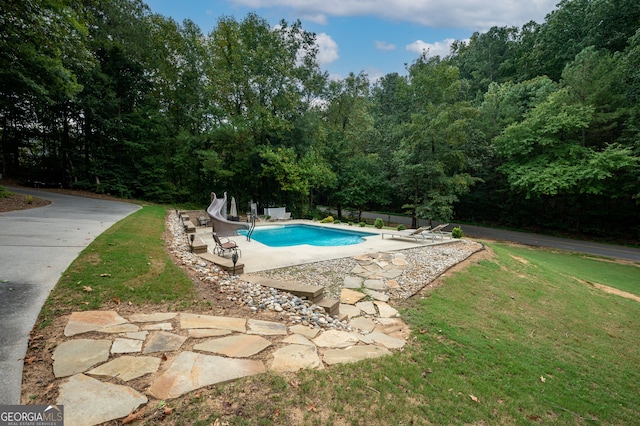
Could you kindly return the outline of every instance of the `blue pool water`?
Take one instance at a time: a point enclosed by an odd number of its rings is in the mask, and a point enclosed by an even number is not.
[[[282,225],[278,226],[256,227],[251,238],[263,244],[273,247],[286,247],[306,244],[316,246],[340,246],[357,244],[363,241],[366,236],[377,235],[372,233],[339,229],[334,229],[308,225]],[[246,236],[247,230],[239,230],[238,233]]]

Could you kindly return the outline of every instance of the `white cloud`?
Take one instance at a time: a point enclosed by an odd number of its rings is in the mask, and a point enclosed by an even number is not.
[[[385,76],[385,73],[378,69],[374,67],[370,68],[365,71],[369,80],[370,84],[373,84],[377,82],[383,77]]]
[[[445,2],[437,0],[265,0],[227,0],[231,3],[257,9],[261,8],[282,7],[293,9],[299,16],[315,17],[316,22],[326,20],[326,16],[373,16],[395,21],[416,23],[434,27],[456,27],[484,31],[493,26],[520,26],[531,20],[543,22],[546,15],[554,9],[558,0],[449,0]]]
[[[311,22],[322,25],[327,25],[328,23],[327,17],[325,14],[319,13],[314,13],[316,14],[311,14],[303,15],[302,18]]]
[[[424,52],[427,52],[427,56],[430,57],[438,56],[443,57],[447,56],[450,52],[450,48],[452,44],[455,40],[450,38],[444,40],[433,43],[428,43],[421,40],[417,40],[410,44],[405,47],[408,51],[414,52],[420,55]]]
[[[331,63],[335,61],[339,58],[338,50],[338,46],[336,42],[330,36],[325,33],[316,34],[316,43],[319,47],[319,51],[317,57],[318,62],[320,66],[323,66]]]
[[[338,49],[338,45],[332,38],[332,37],[325,33],[320,33],[315,35],[316,37],[316,46],[318,47],[317,62],[321,66],[329,64],[339,59]],[[305,51],[299,50],[297,60],[299,65]],[[272,30],[282,30],[282,25],[275,25]]]
[[[383,41],[375,41],[375,45],[376,49],[384,51],[391,51],[396,49],[396,45]]]

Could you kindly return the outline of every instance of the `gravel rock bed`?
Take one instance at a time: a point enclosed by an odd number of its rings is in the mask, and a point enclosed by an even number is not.
[[[251,312],[271,310],[285,315],[291,324],[302,324],[307,326],[328,329],[352,330],[348,323],[327,315],[321,307],[291,294],[248,282],[232,276],[215,265],[208,262],[191,253],[187,235],[176,213],[171,211],[167,218],[166,227],[171,237],[168,242],[170,251],[181,263],[183,267],[190,268],[200,280],[217,287],[218,292],[226,295],[227,299],[239,305],[246,305]],[[423,288],[448,269],[482,248],[478,243],[463,240],[453,243],[402,250],[401,255],[406,261],[406,265],[400,275],[395,278],[396,287],[385,290],[390,299],[400,300],[410,297]],[[252,275],[284,280],[325,287],[325,296],[339,299],[345,277],[354,274],[358,266],[365,264],[368,260],[352,258],[344,258],[258,272]],[[380,278],[374,276],[368,278]]]
[[[385,291],[392,300],[404,300],[414,295],[451,267],[461,262],[477,251],[482,249],[482,244],[465,240],[461,240],[457,242],[441,245],[413,248],[400,251],[408,263],[401,275],[394,280],[399,284],[399,288],[390,288]],[[354,269],[362,263],[353,258],[344,258],[264,271],[256,274],[273,279],[296,281],[306,284],[316,285],[325,287],[325,293],[330,297],[339,298],[343,285],[344,277],[350,275]],[[368,278],[375,278],[374,274]]]

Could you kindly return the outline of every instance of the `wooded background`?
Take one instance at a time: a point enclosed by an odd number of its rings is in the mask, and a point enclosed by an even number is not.
[[[4,177],[25,179],[164,203],[192,202],[205,207],[211,191],[236,196],[241,210],[252,199],[263,207],[284,205],[296,217],[314,217],[318,203],[337,207],[341,213],[375,209],[441,221],[456,219],[551,232],[591,235],[635,243],[640,242],[640,30],[640,3],[636,0],[563,0],[543,23],[530,22],[522,27],[497,27],[473,35],[469,42],[456,42],[447,58],[422,56],[406,67],[406,74],[389,74],[374,82],[363,73],[353,73],[342,80],[333,80],[317,65],[315,35],[304,31],[299,22],[271,26],[255,13],[240,19],[223,15],[210,34],[204,34],[192,21],[177,22],[155,13],[138,0],[4,0],[0,6],[0,60],[1,172]]]

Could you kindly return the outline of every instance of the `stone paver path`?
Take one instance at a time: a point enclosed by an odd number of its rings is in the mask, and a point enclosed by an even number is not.
[[[203,387],[269,371],[294,372],[300,369],[323,369],[335,364],[348,363],[388,355],[404,346],[409,332],[407,325],[401,320],[397,310],[388,304],[389,298],[387,291],[398,286],[396,279],[408,265],[401,253],[380,253],[355,256],[358,264],[344,280],[340,296],[340,314],[353,330],[324,329],[298,323],[293,325],[261,320],[199,314],[164,312],[123,316],[114,311],[75,312],[70,315],[64,331],[65,340],[56,347],[53,354],[53,370],[56,377],[61,379],[57,404],[65,404],[65,425],[97,424],[125,417],[145,404],[179,397]]]
[[[144,395],[130,387],[101,381],[82,374],[77,374],[72,376],[61,385],[57,404],[65,405],[65,412],[64,425],[93,425],[124,417],[141,405],[148,402],[148,398]]]
[[[349,318],[354,331],[324,330],[298,324],[289,327],[281,323],[259,320],[185,313],[134,314],[126,318],[113,311],[74,312],[69,317],[64,332],[66,340],[57,346],[53,354],[53,370],[56,377],[62,379],[57,403],[65,405],[65,425],[96,424],[124,417],[153,399],[162,400],[175,398],[200,388],[268,371],[289,372],[301,369],[322,369],[338,363],[347,363],[387,355],[404,346],[409,329],[393,308],[383,301],[361,301],[365,294],[348,289],[341,307],[342,314]],[[128,384],[135,380],[135,389]]]

